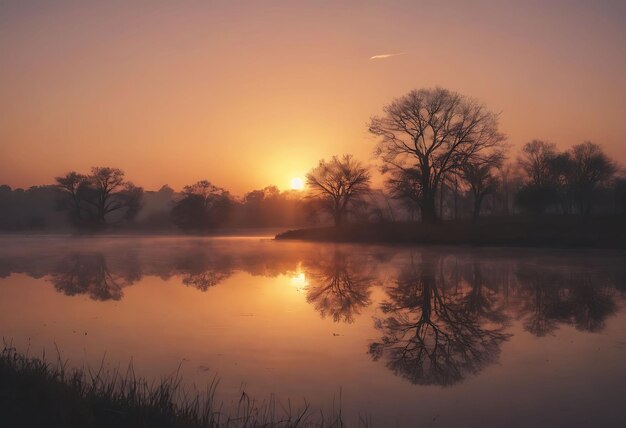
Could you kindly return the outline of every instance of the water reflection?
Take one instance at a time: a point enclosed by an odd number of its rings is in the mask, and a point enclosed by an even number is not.
[[[376,334],[368,348],[370,358],[383,364],[395,374],[414,384],[450,386],[479,373],[499,359],[503,344],[511,338],[511,323],[518,323],[528,332],[537,337],[552,335],[562,326],[568,325],[584,332],[600,332],[605,328],[606,320],[617,312],[623,294],[626,271],[620,255],[598,256],[591,261],[587,256],[555,256],[548,251],[541,257],[530,251],[469,251],[461,249],[421,249],[331,245],[246,242],[237,244],[212,240],[185,241],[167,240],[159,243],[131,244],[127,240],[119,243],[18,247],[0,250],[0,275],[4,278],[16,272],[47,280],[60,292],[68,296],[83,295],[97,301],[122,300],[126,288],[148,276],[177,279],[180,284],[208,292],[238,272],[265,277],[284,275],[323,319],[338,323],[371,323],[371,314],[365,316],[366,308],[377,310],[374,322]]]
[[[133,277],[125,279],[122,275],[111,273],[107,266],[106,259],[104,255],[100,253],[94,254],[72,254],[64,258],[50,275],[50,280],[54,285],[57,290],[69,296],[81,294],[87,294],[92,299],[101,301],[110,300],[119,300],[123,297],[122,289],[125,285],[129,285],[140,278]]]
[[[534,335],[541,337],[549,334],[553,334],[560,324],[570,324],[582,331],[598,332],[604,328],[606,318],[617,310],[615,299],[616,289],[610,275],[602,272],[594,273],[584,269],[569,269],[523,265],[517,268],[517,276],[522,286],[518,288],[517,308],[518,318],[522,320],[525,329]]]
[[[335,247],[330,256],[316,258],[307,266],[309,273],[309,282],[307,288],[307,301],[313,305],[323,318],[330,317],[336,322],[352,323],[359,314],[361,309],[371,304],[371,287],[374,281],[372,266],[365,257],[350,255],[344,250]]]
[[[206,291],[211,287],[215,286],[225,280],[233,274],[233,264],[232,257],[228,254],[221,254],[213,252],[209,252],[201,248],[194,248],[176,257],[174,271],[169,272],[169,276],[176,274],[180,276],[183,284],[189,286],[194,287],[201,291]]]
[[[452,270],[446,268],[442,257],[427,255],[418,260],[411,256],[411,263],[402,269],[396,281],[387,291],[389,298],[380,305],[385,317],[376,321],[377,328],[382,334],[380,341],[371,344],[369,352],[375,360],[385,357],[389,369],[415,384],[428,385],[451,385],[462,381],[467,374],[478,373],[484,366],[497,360],[501,344],[509,336],[503,332],[506,318],[501,305],[497,305],[497,293],[487,289],[476,265],[468,287],[462,286],[458,279],[458,265],[452,266]],[[496,322],[491,326],[486,325],[487,321]]]

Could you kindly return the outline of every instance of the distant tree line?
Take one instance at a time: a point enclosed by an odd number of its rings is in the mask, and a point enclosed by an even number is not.
[[[180,230],[192,233],[201,233],[217,229],[250,227],[263,228],[301,226],[322,221],[321,214],[312,208],[314,201],[307,199],[303,193],[298,191],[280,191],[275,185],[252,191],[239,198],[205,180],[186,186],[179,193],[166,185],[157,191],[147,191],[126,182],[123,171],[115,168],[93,168],[97,170],[116,171],[112,180],[95,180],[91,177],[72,172],[56,179],[57,184],[32,187],[26,190],[0,186],[0,230],[11,231],[76,230],[88,233],[99,230],[137,230],[151,232]]]
[[[584,142],[560,152],[555,144],[537,140],[526,143],[515,160],[511,160],[505,137],[498,129],[498,116],[477,100],[442,88],[414,90],[384,106],[382,115],[372,117],[368,131],[378,139],[374,153],[384,180],[383,189],[373,189],[371,169],[349,154],[323,159],[306,174],[307,191],[280,191],[275,185],[252,191],[240,198],[206,180],[187,185],[178,193],[166,185],[157,192],[147,191],[126,180],[124,172],[118,168],[95,167],[87,174],[71,172],[56,178],[54,185],[38,186],[26,190],[0,186],[0,230],[32,230],[71,227],[84,231],[100,230],[108,227],[151,230],[177,229],[197,233],[231,227],[287,227],[329,222],[339,227],[349,221],[370,222],[465,220],[477,222],[480,216],[537,215],[551,214],[576,215],[586,218],[594,214],[626,214],[626,177],[615,161],[609,158],[598,144]]]

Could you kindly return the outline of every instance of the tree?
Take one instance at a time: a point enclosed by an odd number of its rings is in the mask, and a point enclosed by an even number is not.
[[[414,189],[415,196],[419,202],[423,221],[430,222],[437,220],[435,201],[437,190],[446,176],[459,170],[469,158],[501,146],[505,138],[498,130],[498,116],[475,100],[442,88],[414,90],[402,97],[396,99],[384,107],[384,115],[372,117],[368,131],[381,138],[375,152],[382,161],[382,172],[395,172],[397,177],[402,178],[404,172],[410,171],[409,177],[413,178],[418,187]]]
[[[497,190],[499,183],[498,177],[493,171],[500,168],[504,159],[504,155],[501,151],[497,151],[487,156],[482,157],[477,156],[469,159],[460,167],[460,175],[467,184],[473,197],[474,202],[473,217],[473,222],[477,221],[480,213],[481,205],[485,196],[489,194],[493,193]]]
[[[560,204],[562,213],[565,214],[571,214],[572,210],[573,197],[572,190],[572,181],[574,169],[572,158],[569,152],[564,152],[555,154],[548,159],[547,163],[550,177],[550,181],[547,187],[551,188],[551,192]]]
[[[570,154],[572,165],[572,180],[571,184],[574,197],[578,204],[581,214],[586,215],[590,214],[593,206],[594,198],[594,194],[599,185],[606,183],[613,178],[618,169],[613,161],[605,154],[599,146],[588,141],[572,147]]]
[[[575,203],[581,215],[590,215],[596,194],[600,186],[609,182],[614,176],[617,170],[615,165],[598,145],[588,142],[574,146],[569,151],[558,153],[554,144],[548,143],[538,140],[533,140],[524,146],[518,162],[527,174],[527,182],[518,195],[518,201],[524,207],[537,213],[542,213],[551,205],[559,203],[564,214],[571,213]]]
[[[557,186],[558,178],[553,167],[558,164],[556,147],[554,143],[549,143],[539,140],[532,140],[524,145],[522,152],[518,160],[518,164],[526,174],[526,181],[523,187],[519,191],[516,197],[518,203],[522,208],[535,214],[541,214],[550,206],[558,201],[558,191]]]
[[[225,223],[228,218],[232,202],[229,194],[227,191],[212,184],[206,180],[202,180],[192,185],[184,186],[182,193],[182,198],[176,203],[172,209],[171,214],[173,222],[182,229],[189,230],[203,231],[221,226]]]
[[[62,196],[59,203],[60,208],[68,211],[71,224],[79,227],[100,228],[105,226],[109,218],[113,217],[118,220],[131,220],[135,218],[142,206],[143,194],[143,189],[125,180],[123,171],[117,168],[103,167],[93,167],[90,175],[86,176],[75,172],[70,172],[61,177],[56,177],[57,186]]]
[[[311,198],[315,199],[320,203],[320,207],[330,213],[333,217],[335,226],[341,226],[344,222],[349,211],[370,188],[371,177],[368,168],[364,166],[351,155],[346,154],[341,157],[333,156],[329,161],[321,160],[317,167],[313,168],[306,176]]]
[[[59,209],[68,211],[68,216],[71,224],[75,225],[79,224],[82,218],[82,214],[83,204],[80,189],[83,186],[87,179],[85,176],[74,171],[72,171],[63,176],[55,178],[59,191],[65,196],[59,199],[58,204]]]
[[[552,170],[550,167],[550,163],[556,155],[556,148],[555,144],[534,139],[523,146],[521,155],[518,159],[518,163],[526,173],[528,178],[528,184],[537,185],[547,185],[552,184],[553,179]]]

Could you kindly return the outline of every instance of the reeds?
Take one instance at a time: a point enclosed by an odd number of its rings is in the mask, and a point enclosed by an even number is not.
[[[194,388],[190,391],[184,388],[179,367],[173,375],[153,382],[136,375],[131,361],[126,370],[115,369],[105,370],[104,358],[98,370],[87,368],[69,368],[67,360],[63,361],[58,350],[54,362],[50,362],[44,353],[41,357],[31,357],[18,353],[15,348],[6,343],[0,357],[0,425],[10,427],[197,427],[343,427],[340,397],[338,409],[333,405],[330,417],[313,411],[308,402],[297,408],[292,407],[290,400],[284,406],[272,397],[267,401],[258,403],[243,391],[239,400],[224,411],[224,404],[216,401],[216,391],[219,383],[216,376],[203,392]],[[365,419],[359,419],[358,426],[369,425]]]

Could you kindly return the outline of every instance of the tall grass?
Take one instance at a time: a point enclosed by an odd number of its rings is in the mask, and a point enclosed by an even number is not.
[[[136,375],[132,363],[123,371],[118,369],[104,370],[104,360],[97,370],[83,367],[78,369],[68,367],[68,362],[61,359],[59,350],[51,363],[44,354],[40,357],[31,357],[19,353],[7,343],[0,354],[0,425],[4,427],[247,427],[343,427],[340,397],[338,409],[333,405],[330,417],[312,411],[308,403],[295,410],[288,401],[286,406],[280,404],[273,398],[259,404],[243,391],[239,400],[225,412],[224,405],[216,401],[217,377],[202,391],[184,389],[179,369],[174,375],[153,382]],[[366,420],[360,419],[358,425],[369,425]]]

